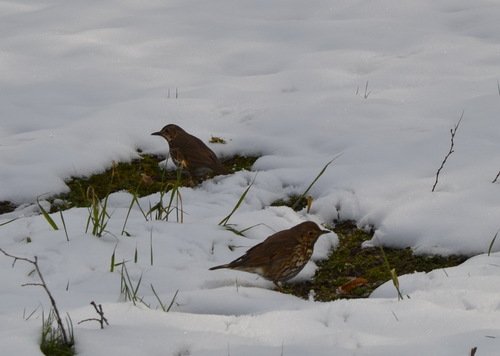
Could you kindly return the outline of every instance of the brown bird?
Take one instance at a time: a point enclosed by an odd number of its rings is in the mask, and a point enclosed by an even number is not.
[[[212,270],[226,268],[255,273],[272,282],[281,289],[280,283],[289,280],[298,274],[304,267],[312,256],[314,245],[320,235],[331,232],[328,230],[321,230],[315,222],[307,221],[286,230],[280,231],[270,236],[265,240],[251,248],[242,256],[230,263],[213,267],[209,269]]]
[[[221,163],[214,152],[208,147],[198,138],[188,133],[178,126],[173,124],[164,126],[161,131],[154,132],[150,135],[156,135],[164,137],[167,141],[169,145],[171,157],[176,166],[188,172],[192,177],[201,178],[214,175],[227,173],[225,168]]]

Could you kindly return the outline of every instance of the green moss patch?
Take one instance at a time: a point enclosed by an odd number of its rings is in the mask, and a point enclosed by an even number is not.
[[[298,195],[293,195],[284,199],[280,199],[275,201],[270,205],[273,206],[283,206],[294,207],[295,212],[296,211],[300,211],[307,206],[307,199]]]
[[[102,173],[96,174],[89,177],[73,177],[65,182],[70,189],[69,193],[59,195],[58,198],[66,202],[68,206],[89,206],[89,200],[87,196],[87,189],[92,186],[97,196],[102,199],[108,194],[118,191],[125,190],[136,194],[140,197],[152,194],[165,189],[177,180],[177,173],[175,170],[167,171],[161,168],[158,164],[165,159],[165,157],[146,154],[141,154],[141,158],[126,163],[124,162],[116,163]],[[229,172],[235,172],[245,169],[249,170],[258,157],[233,156],[222,161],[223,165],[227,168]],[[181,185],[186,186],[192,186],[193,183],[188,176],[181,176]]]
[[[0,201],[0,214],[8,213],[14,211],[16,207],[15,206],[14,204],[8,201]]]
[[[137,159],[127,163],[122,162],[114,164],[103,172],[89,177],[72,177],[66,182],[71,192],[58,196],[73,206],[88,206],[87,189],[92,186],[98,197],[103,198],[110,193],[122,190],[126,190],[130,192],[135,192],[140,196],[144,196],[159,191],[164,183],[176,180],[176,173],[160,170],[159,163],[163,158],[159,156],[149,155],[142,155],[140,159]]]
[[[401,275],[420,271],[427,272],[437,269],[455,266],[467,260],[467,256],[432,256],[414,255],[410,248],[403,249],[377,248],[361,248],[362,242],[371,239],[373,234],[357,228],[352,221],[337,223],[333,229],[339,237],[339,245],[329,256],[326,260],[318,262],[318,268],[312,280],[300,283],[289,283],[284,285],[284,292],[304,298],[308,298],[312,289],[314,292],[314,299],[318,301],[329,301],[344,298],[360,298],[367,297],[374,289],[392,278],[384,258],[384,253],[391,269],[395,269],[397,275]],[[352,289],[346,288],[349,293],[344,293],[339,288],[355,278],[364,282]]]

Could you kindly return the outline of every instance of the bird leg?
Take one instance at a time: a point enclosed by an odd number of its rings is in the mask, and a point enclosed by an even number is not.
[[[284,290],[281,282],[277,281],[273,281],[273,282],[277,288],[279,292],[284,293]]]

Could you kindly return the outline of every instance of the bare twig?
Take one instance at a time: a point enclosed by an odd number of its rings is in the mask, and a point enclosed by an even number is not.
[[[74,342],[73,340],[69,338],[66,329],[64,325],[54,298],[51,293],[45,281],[40,269],[38,265],[38,260],[36,255],[33,260],[27,258],[11,255],[1,248],[0,247],[0,252],[6,256],[14,259],[13,267],[17,261],[23,261],[29,263],[33,265],[41,283],[26,283],[21,286],[39,286],[43,288],[48,296],[53,310],[56,317],[56,321],[62,336],[64,344],[68,346],[72,346]]]
[[[104,327],[104,323],[107,325],[109,325],[107,318],[104,317],[104,313],[101,304],[98,305],[93,301],[92,300],[90,304],[93,306],[100,318],[90,318],[82,320],[79,322],[77,323],[79,324],[90,321],[96,321],[100,324],[100,328],[103,329]]]
[[[365,88],[363,98],[366,99],[368,98],[371,93],[371,91],[368,91],[368,83],[370,82],[366,81],[365,86]],[[359,95],[360,93],[359,91],[360,89],[358,84],[356,91],[356,93],[354,94]]]
[[[500,170],[498,173],[492,182],[492,183],[496,183],[498,179],[500,176]]]
[[[451,142],[449,152],[447,153],[440,166],[436,173],[436,178],[434,184],[432,188],[432,192],[434,192],[439,180],[439,175],[445,164],[447,160],[452,153],[454,153],[454,138],[461,122],[463,118],[464,112],[463,110],[459,120],[453,129],[450,129],[451,138]]]
[[[367,99],[371,93],[371,91],[368,91],[368,81],[366,81],[365,88],[364,97],[363,95],[364,99]]]
[[[23,319],[27,321],[28,320],[38,311],[39,307],[38,305],[30,314],[26,316],[26,310],[23,310]]]

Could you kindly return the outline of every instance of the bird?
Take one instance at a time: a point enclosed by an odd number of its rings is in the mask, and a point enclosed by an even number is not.
[[[160,131],[150,134],[160,136],[166,139],[169,145],[170,155],[174,163],[178,168],[188,172],[192,177],[199,178],[221,174],[226,174],[227,170],[222,164],[213,151],[198,138],[188,133],[180,127],[174,124],[167,124]]]
[[[313,252],[314,245],[319,237],[324,234],[331,232],[330,230],[323,230],[315,223],[311,221],[306,221],[288,229],[280,231],[268,237],[262,242],[252,247],[242,256],[227,264],[220,265],[209,268],[209,270],[214,270],[226,268],[253,273],[255,273],[266,279],[272,281],[281,291],[281,283],[285,282],[298,274],[305,266],[311,257]]]

